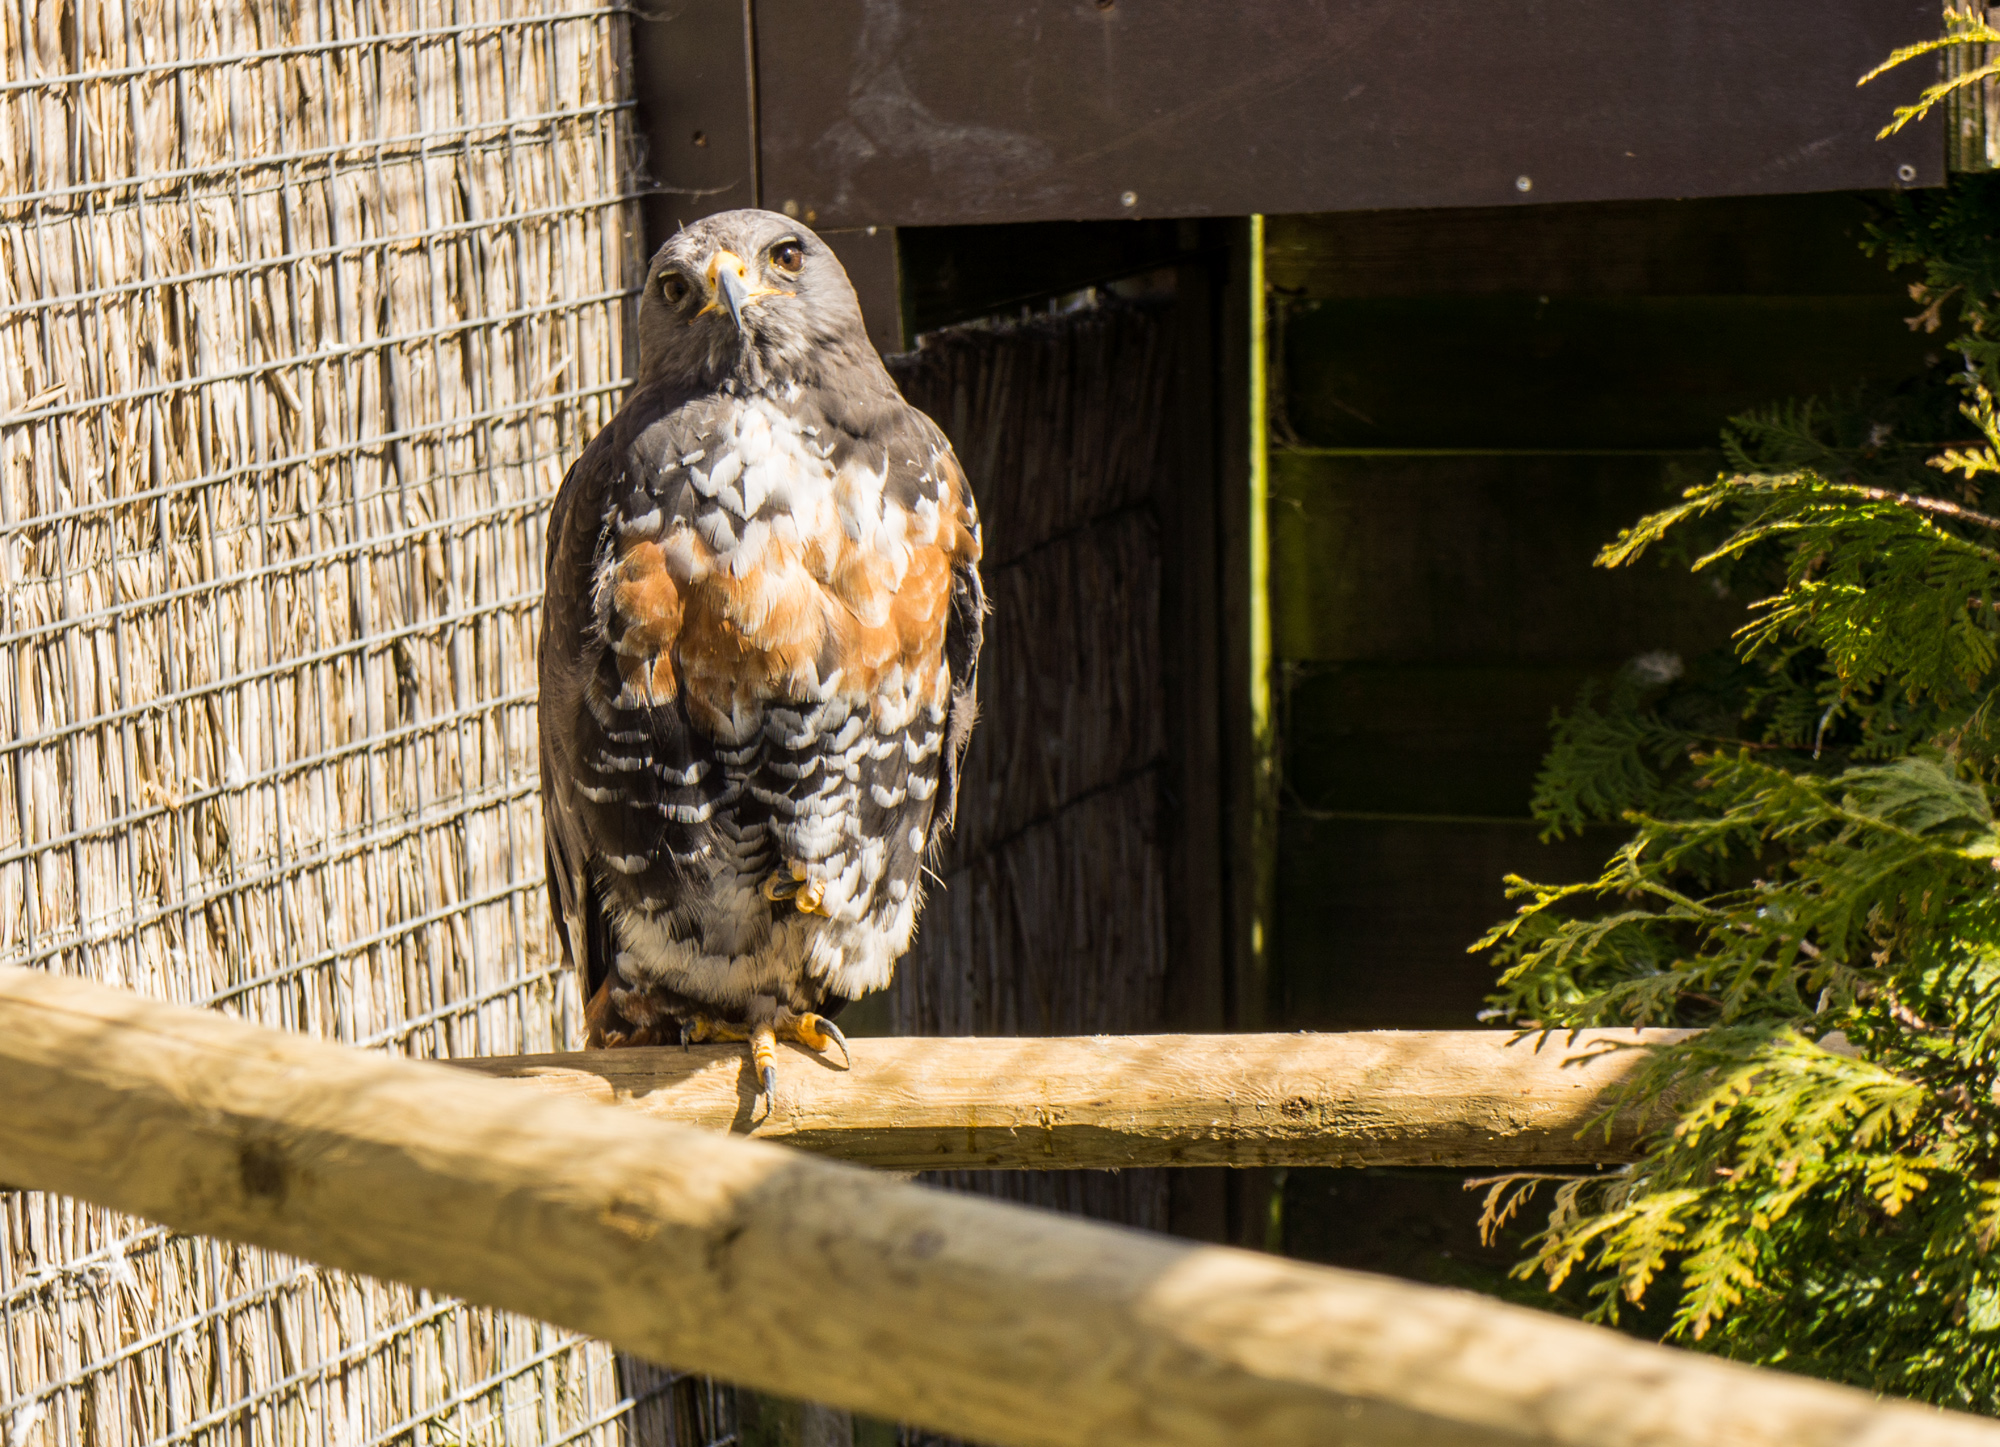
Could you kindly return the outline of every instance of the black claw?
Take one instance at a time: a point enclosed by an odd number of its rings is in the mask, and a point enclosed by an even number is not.
[[[763,1092],[773,1105],[775,1097],[775,1083],[776,1075],[775,1066],[768,1065],[763,1068],[761,1077]]]
[[[846,1038],[833,1022],[823,1016],[816,1016],[817,1027],[839,1046],[843,1054],[843,1069],[851,1069],[851,1055]]]

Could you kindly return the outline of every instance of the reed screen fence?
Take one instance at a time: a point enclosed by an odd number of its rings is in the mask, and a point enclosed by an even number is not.
[[[585,0],[22,0],[0,11],[0,886],[0,956],[354,1044],[428,1057],[562,1049],[578,1043],[577,999],[548,949],[532,717],[544,516],[567,460],[615,408],[634,361],[625,305],[640,269],[626,10]],[[729,1437],[727,1404],[708,1383],[614,1363],[608,1349],[538,1323],[159,1228],[55,1197],[0,1192],[0,1440],[5,1447],[630,1442],[688,1447]]]

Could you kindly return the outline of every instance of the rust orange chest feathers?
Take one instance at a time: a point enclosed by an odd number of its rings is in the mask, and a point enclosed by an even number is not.
[[[972,727],[983,616],[979,523],[969,487],[941,431],[902,399],[866,338],[852,289],[829,249],[806,229],[776,213],[739,210],[685,228],[653,259],[640,311],[641,377],[623,408],[570,469],[551,516],[540,681],[542,784],[552,908],[566,959],[581,973],[592,1045],[746,1039],[768,1092],[781,1039],[824,1050],[841,1041],[830,1019],[846,1001],[887,984],[917,925],[925,857],[951,823],[959,760]]]

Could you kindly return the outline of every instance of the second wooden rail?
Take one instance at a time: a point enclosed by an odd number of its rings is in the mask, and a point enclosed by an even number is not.
[[[1632,1160],[1639,1124],[1630,1114],[1587,1130],[1641,1056],[1636,1046],[1682,1038],[1683,1031],[1598,1030],[1522,1036],[1506,1031],[1042,1038],[882,1038],[854,1040],[851,1071],[796,1051],[782,1059],[777,1095],[770,1107],[757,1095],[742,1047],[652,1048],[455,1061],[461,1069],[521,1080],[550,1093],[631,1107],[661,1119],[773,1141],[857,1163],[903,1169],[1062,1169],[1153,1166],[1428,1165],[1515,1167]]]

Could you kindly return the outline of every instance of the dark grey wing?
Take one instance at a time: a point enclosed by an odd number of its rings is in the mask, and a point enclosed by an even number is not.
[[[950,606],[945,635],[945,656],[952,680],[942,759],[942,787],[930,824],[930,840],[934,845],[947,834],[955,822],[962,763],[978,715],[977,670],[984,639],[984,621],[990,609],[979,570],[983,541],[975,500],[961,467],[940,434],[942,449],[940,469],[947,472],[970,547],[961,547],[953,563]]]
[[[545,562],[546,593],[538,660],[539,691],[538,744],[547,882],[552,920],[566,967],[576,970],[587,1002],[602,982],[604,961],[591,939],[603,926],[588,869],[590,849],[575,807],[574,773],[569,749],[559,743],[574,692],[575,655],[589,605],[589,553],[595,549],[595,538],[585,542],[586,520],[601,516],[606,480],[600,473],[602,453],[589,449],[565,475],[549,517]]]
[[[679,694],[672,656],[680,622],[679,590],[664,568],[657,543],[661,519],[659,489],[700,425],[675,399],[642,393],[632,399],[571,469],[551,516],[541,666],[540,736],[547,849],[558,935],[592,1006],[593,1039],[603,1032],[598,993],[610,977],[618,946],[615,916],[628,910],[670,917],[702,879],[701,860],[714,846],[717,813],[730,801],[712,742],[692,726]]]

